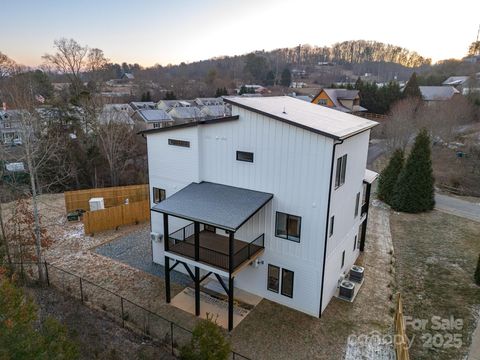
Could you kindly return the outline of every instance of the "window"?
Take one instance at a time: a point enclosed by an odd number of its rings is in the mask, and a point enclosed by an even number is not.
[[[159,203],[164,200],[165,200],[166,196],[166,193],[164,189],[157,188],[153,187],[153,202],[155,203]]]
[[[355,251],[357,246],[357,235],[355,235],[354,240],[353,251]]]
[[[174,139],[168,139],[168,144],[170,145],[182,147],[186,147],[188,148],[190,147],[190,143],[189,141]]]
[[[215,233],[216,232],[216,228],[214,226],[208,225],[204,225],[204,230],[207,231]]]
[[[249,162],[253,162],[254,156],[255,155],[251,152],[237,151],[236,154],[236,160],[239,161]]]
[[[354,216],[356,217],[358,216],[360,201],[360,193],[361,192],[357,193],[356,197],[355,210]]]
[[[327,99],[319,99],[319,100],[318,104],[321,105],[326,106],[327,104]]]
[[[301,217],[279,212],[276,212],[276,218],[275,235],[278,237],[290,240],[297,242],[300,242],[300,237]]]
[[[153,128],[160,128],[160,123],[158,122],[154,122],[153,124]]]
[[[339,187],[345,183],[345,179],[347,160],[347,155],[343,155],[343,156],[338,158],[337,160],[336,173],[335,184],[335,188]]]
[[[330,219],[329,233],[329,237],[331,237],[333,235],[334,229],[334,217],[333,215]]]
[[[279,292],[280,272],[280,268],[276,266],[269,264],[268,267],[268,278],[267,289],[274,292],[278,293]]]
[[[343,268],[345,264],[345,249],[342,253],[341,269],[343,269]]]
[[[281,294],[283,295],[292,298],[293,296],[293,289],[294,273],[291,271],[286,269],[282,269],[282,275]]]

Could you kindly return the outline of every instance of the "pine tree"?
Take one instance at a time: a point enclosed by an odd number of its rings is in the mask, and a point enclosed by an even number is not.
[[[410,154],[395,186],[392,202],[392,206],[394,210],[412,213],[417,213],[432,210],[435,204],[434,195],[434,181],[431,158],[430,138],[426,130],[422,129],[418,134]]]
[[[291,73],[289,69],[287,68],[285,68],[282,73],[280,83],[282,86],[289,87],[291,83]]]
[[[271,69],[267,74],[266,76],[265,85],[270,86],[276,85],[275,84],[275,75],[273,71]]]
[[[480,254],[479,256],[475,273],[474,275],[475,283],[480,286]]]
[[[379,179],[378,188],[378,198],[391,206],[392,201],[394,188],[397,181],[398,177],[402,170],[404,165],[404,152],[400,149],[396,149],[392,155],[386,168],[382,171]]]
[[[411,76],[404,89],[403,94],[405,98],[411,97],[418,98],[422,98],[421,92],[418,85],[417,76],[415,72],[411,75]]]

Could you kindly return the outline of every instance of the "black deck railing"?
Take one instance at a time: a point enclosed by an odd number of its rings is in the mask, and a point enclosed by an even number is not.
[[[194,233],[194,224],[192,223],[170,234],[169,239],[169,251],[189,258],[195,260],[195,247],[193,239]],[[238,243],[246,244],[234,252],[233,260],[234,269],[251,258],[264,248],[264,233],[248,243],[235,239],[235,243],[238,247]],[[229,270],[229,256],[228,252],[222,251],[204,246],[200,243],[199,248],[199,261],[225,270]],[[228,241],[227,236],[224,241]],[[201,235],[200,233],[200,241],[201,243]]]

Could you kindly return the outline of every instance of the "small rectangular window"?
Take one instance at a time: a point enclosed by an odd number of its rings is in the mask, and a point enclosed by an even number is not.
[[[208,225],[204,225],[204,230],[207,231],[215,233],[216,232],[216,228],[214,226]]]
[[[254,161],[254,153],[250,152],[238,151],[236,153],[236,159],[237,161],[252,162]]]
[[[360,201],[360,193],[361,192],[357,193],[356,198],[355,209],[354,216],[356,217],[358,216]]]
[[[153,202],[155,203],[159,203],[164,200],[165,200],[166,196],[166,193],[164,189],[153,187]]]
[[[292,298],[293,296],[293,289],[294,275],[293,271],[288,270],[286,269],[282,269],[282,275],[281,294],[283,295]]]
[[[330,219],[329,233],[329,237],[331,237],[333,235],[334,229],[334,217],[333,215]]]
[[[297,242],[301,242],[300,241],[301,217],[279,212],[276,212],[276,219],[275,236]]]
[[[347,160],[347,155],[343,155],[343,156],[338,158],[337,161],[336,171],[335,184],[335,188],[339,187],[345,183],[346,172]]]
[[[345,249],[342,253],[341,269],[343,269],[343,268],[345,264]]]
[[[319,100],[318,104],[321,105],[326,106],[327,104],[327,99],[319,99]]]
[[[268,270],[267,289],[269,290],[278,293],[279,291],[280,270],[280,268],[276,266],[269,264],[268,266]]]
[[[188,148],[190,147],[190,143],[189,141],[174,139],[168,139],[168,144],[170,145],[182,147],[186,147]]]
[[[160,128],[160,123],[158,122],[154,122],[153,124],[153,128]]]

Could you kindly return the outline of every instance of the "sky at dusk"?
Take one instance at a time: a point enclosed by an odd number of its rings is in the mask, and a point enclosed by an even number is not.
[[[479,24],[480,1],[459,0],[455,2],[423,0],[410,1],[375,0],[330,2],[318,0],[243,0],[239,1],[219,0],[190,1],[186,0],[166,1],[141,0],[0,0],[2,19],[0,37],[0,50],[20,64],[35,66],[42,63],[41,55],[53,51],[53,40],[62,37],[73,38],[83,45],[100,48],[112,62],[138,63],[144,66],[195,61],[223,55],[243,54],[255,50],[264,50],[308,44],[323,46],[346,40],[374,40],[406,47],[434,60],[464,57],[470,43],[475,40]]]

